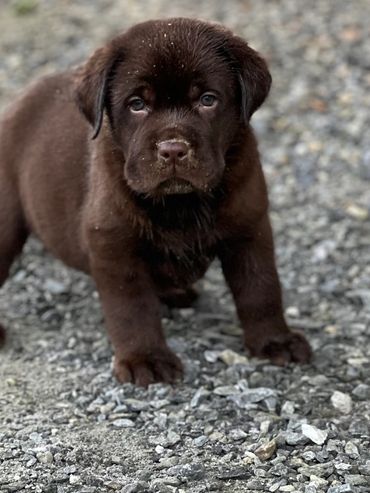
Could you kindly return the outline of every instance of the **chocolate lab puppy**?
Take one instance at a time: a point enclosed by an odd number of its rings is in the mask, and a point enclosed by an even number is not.
[[[4,282],[14,259],[20,252],[29,233],[33,232],[53,254],[70,266],[91,274],[96,284],[104,311],[107,329],[115,352],[114,367],[118,381],[145,385],[157,381],[172,382],[182,374],[181,362],[167,345],[161,325],[161,301],[174,305],[186,304],[194,295],[192,284],[202,277],[214,257],[220,259],[225,278],[232,292],[244,333],[245,346],[253,356],[270,359],[277,364],[308,361],[312,352],[304,337],[288,328],[283,315],[280,285],[274,259],[274,247],[268,212],[268,198],[255,137],[249,123],[252,115],[264,101],[269,91],[271,78],[265,62],[245,41],[221,26],[185,18],[140,23],[97,50],[82,67],[43,79],[29,88],[4,116],[0,129],[0,284]]]

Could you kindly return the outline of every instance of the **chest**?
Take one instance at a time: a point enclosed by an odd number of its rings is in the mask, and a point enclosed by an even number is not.
[[[207,239],[193,238],[185,243],[177,243],[173,241],[167,244],[151,242],[147,242],[143,243],[140,254],[148,266],[155,284],[163,289],[174,287],[179,288],[186,288],[201,278],[205,273],[216,254],[216,242]]]

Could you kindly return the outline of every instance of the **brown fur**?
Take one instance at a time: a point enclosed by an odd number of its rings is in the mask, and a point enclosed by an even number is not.
[[[224,274],[233,294],[245,336],[245,345],[254,356],[267,357],[277,364],[308,361],[311,353],[304,337],[289,330],[283,316],[280,287],[275,265],[273,241],[268,215],[268,199],[256,142],[248,120],[268,95],[271,79],[264,60],[240,38],[220,26],[189,19],[170,19],[139,24],[95,52],[85,65],[76,70],[42,79],[30,88],[6,113],[0,128],[0,285],[5,281],[12,261],[20,252],[28,234],[32,231],[52,253],[68,265],[91,274],[97,285],[105,316],[107,329],[115,351],[115,371],[119,380],[145,385],[154,381],[172,381],[181,375],[181,363],[166,344],[161,326],[160,301],[182,306],[196,296],[190,285],[202,276],[214,257],[220,257]]]

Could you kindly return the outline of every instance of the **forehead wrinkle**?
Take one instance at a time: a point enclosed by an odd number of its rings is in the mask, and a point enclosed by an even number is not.
[[[220,33],[201,23],[197,24],[188,23],[186,19],[172,22],[170,18],[168,23],[164,21],[155,24],[155,32],[152,25],[149,29],[141,28],[130,36],[129,58],[136,66],[134,70],[144,70],[151,73],[155,76],[157,71],[177,71],[183,78],[190,71],[220,72],[218,71],[229,72],[228,62],[222,54],[226,42],[225,35]]]
[[[184,28],[179,29],[179,24],[176,22],[169,25],[164,21],[156,24],[156,30],[150,29],[140,29],[136,32],[132,31],[126,46],[126,54],[119,69],[121,82],[126,82],[126,90],[132,90],[143,85],[149,85],[159,95],[163,94],[178,99],[189,93],[191,87],[195,82],[204,89],[218,89],[222,93],[234,84],[234,74],[227,59],[222,55],[226,37],[201,24],[197,25],[182,23]]]

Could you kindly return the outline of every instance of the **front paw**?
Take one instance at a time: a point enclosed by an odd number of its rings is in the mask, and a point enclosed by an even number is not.
[[[312,350],[307,340],[300,332],[292,331],[289,331],[269,337],[261,344],[256,347],[254,344],[247,346],[253,356],[265,359],[269,359],[274,365],[283,366],[291,362],[305,364],[311,360],[312,356]]]
[[[162,348],[154,348],[145,354],[137,353],[131,354],[123,357],[116,354],[114,361],[114,373],[119,382],[124,383],[131,382],[139,386],[147,387],[149,384],[157,382],[172,383],[182,378],[183,368],[180,360],[168,347]]]

